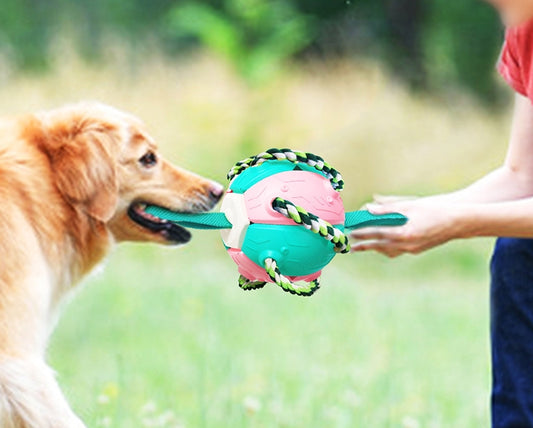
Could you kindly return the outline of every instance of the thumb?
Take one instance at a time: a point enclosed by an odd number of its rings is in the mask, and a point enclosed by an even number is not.
[[[388,195],[384,195],[377,194],[373,195],[374,202],[378,204],[387,204],[396,203],[415,200],[418,199],[416,196],[404,196]]]
[[[390,213],[395,212],[395,211],[390,204],[381,204],[371,203],[366,205],[366,209],[371,213],[377,215],[381,215]]]

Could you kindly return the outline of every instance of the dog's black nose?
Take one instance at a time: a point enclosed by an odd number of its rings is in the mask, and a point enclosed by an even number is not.
[[[209,194],[210,196],[213,201],[218,202],[221,198],[224,193],[224,188],[221,184],[214,182],[210,185]]]

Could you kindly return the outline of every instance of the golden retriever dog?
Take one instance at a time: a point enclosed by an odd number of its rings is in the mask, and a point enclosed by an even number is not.
[[[85,426],[70,409],[45,361],[47,343],[58,315],[58,307],[64,296],[104,258],[114,243],[124,241],[145,241],[166,244],[185,244],[192,237],[187,230],[147,214],[144,210],[147,203],[182,212],[198,212],[212,209],[224,191],[221,185],[171,165],[160,156],[155,143],[140,120],[106,105],[88,103],[0,121],[0,199],[2,206],[0,217],[0,428],[81,428]]]

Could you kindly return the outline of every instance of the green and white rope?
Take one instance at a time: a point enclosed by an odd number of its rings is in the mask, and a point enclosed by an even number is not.
[[[318,278],[310,282],[295,283],[281,273],[275,260],[271,258],[267,258],[265,261],[265,269],[268,275],[274,283],[276,283],[283,290],[292,294],[305,297],[313,295],[320,287],[320,283]],[[254,290],[262,288],[266,285],[266,282],[258,281],[252,281],[241,275],[239,279],[239,286],[244,290]]]
[[[265,261],[265,269],[270,278],[285,291],[298,296],[311,296],[320,288],[320,282],[318,278],[310,282],[302,282],[301,284],[295,283],[281,273],[275,260],[271,258],[267,258]]]
[[[319,156],[309,153],[291,150],[286,148],[280,149],[272,148],[255,156],[247,158],[236,163],[233,168],[229,171],[227,176],[228,180],[232,180],[241,173],[248,168],[259,165],[265,161],[274,160],[287,160],[294,163],[303,163],[308,165],[325,174],[330,181],[333,187],[337,191],[342,191],[344,187],[344,183],[341,174]]]
[[[266,285],[266,282],[260,281],[252,281],[242,275],[241,274],[238,280],[239,287],[247,291],[252,290],[256,290],[262,288]]]
[[[272,205],[273,209],[279,213],[292,220],[296,223],[303,226],[314,233],[318,234],[327,240],[333,243],[335,252],[340,253],[348,253],[349,251],[348,247],[349,243],[348,237],[339,229],[328,222],[311,213],[308,212],[303,208],[294,204],[287,200],[278,197],[273,200]]]

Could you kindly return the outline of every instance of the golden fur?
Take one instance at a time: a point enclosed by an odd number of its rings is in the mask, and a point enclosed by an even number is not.
[[[44,360],[45,349],[57,315],[58,305],[62,298],[75,284],[104,258],[113,243],[127,240],[177,244],[186,242],[190,237],[185,230],[162,223],[143,212],[144,202],[180,211],[193,212],[211,209],[223,193],[220,185],[170,165],[159,156],[156,145],[139,120],[132,116],[101,104],[89,103],[69,106],[53,111],[7,119],[0,121],[0,199],[2,206],[0,217],[0,427],[5,428],[80,428],[85,426],[71,411]]]

